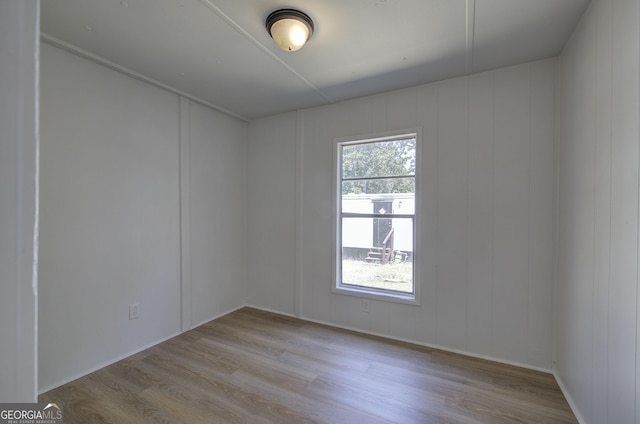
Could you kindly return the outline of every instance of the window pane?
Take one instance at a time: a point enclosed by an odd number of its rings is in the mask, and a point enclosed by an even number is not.
[[[337,199],[339,207],[338,216],[338,257],[336,273],[336,289],[354,292],[363,292],[390,300],[394,298],[413,301],[417,295],[414,279],[414,246],[416,199],[416,154],[417,134],[399,136],[395,139],[385,138],[338,143],[338,187]]]
[[[343,195],[341,201],[342,212],[346,213],[379,214],[415,214],[415,196],[412,191],[411,193],[404,193],[380,195],[360,194],[351,194]]]
[[[342,256],[341,260],[342,284],[408,293],[413,293],[413,244],[414,222],[413,218],[359,218],[343,217],[342,222]]]
[[[357,194],[379,194],[402,193],[415,193],[415,177],[410,177],[408,178],[394,178],[372,179],[366,179],[347,181],[342,181],[342,195]]]
[[[415,138],[399,140],[374,142],[342,146],[342,154],[341,158],[342,168],[342,178],[358,178],[415,175]]]

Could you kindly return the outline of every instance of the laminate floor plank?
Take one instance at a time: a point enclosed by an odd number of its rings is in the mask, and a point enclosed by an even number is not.
[[[250,308],[243,308],[41,395],[40,402],[58,402],[64,404],[64,424],[108,423],[209,424],[286,424],[291,423],[344,424],[410,424],[414,423],[453,424],[520,423],[573,424],[577,422],[552,375],[544,373],[341,329]]]
[[[232,380],[247,390],[263,394],[269,401],[275,404],[286,404],[294,409],[304,411],[305,422],[316,423],[354,423],[391,424],[395,422],[384,419],[368,411],[364,411],[360,408],[353,408],[341,400],[335,402],[331,400],[310,396],[307,390],[300,392],[292,391],[238,370],[232,377]],[[304,422],[295,420],[292,422]]]

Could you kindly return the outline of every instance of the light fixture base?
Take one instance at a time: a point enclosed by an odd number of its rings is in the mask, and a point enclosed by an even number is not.
[[[296,51],[303,47],[313,34],[314,30],[314,24],[311,18],[306,14],[300,11],[293,9],[280,9],[271,13],[266,19],[265,24],[268,32],[279,47],[286,51]]]

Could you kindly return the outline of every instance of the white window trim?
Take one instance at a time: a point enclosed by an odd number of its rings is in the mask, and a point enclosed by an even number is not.
[[[400,130],[364,135],[335,138],[333,146],[333,193],[332,208],[333,212],[332,223],[333,228],[332,235],[333,254],[332,259],[332,272],[331,291],[336,294],[352,296],[369,299],[420,306],[420,292],[421,280],[420,276],[421,250],[421,204],[422,200],[421,189],[422,170],[421,166],[422,144],[422,129],[419,127]],[[342,191],[340,186],[341,182],[339,175],[339,153],[341,145],[347,143],[357,143],[369,141],[381,141],[397,139],[415,134],[416,141],[415,204],[414,233],[414,293],[404,293],[378,290],[372,288],[353,286],[342,286],[340,279],[341,250],[338,246],[340,225],[338,221],[341,215],[339,197]]]

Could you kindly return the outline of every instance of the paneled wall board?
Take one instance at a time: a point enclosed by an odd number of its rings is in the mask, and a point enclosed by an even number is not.
[[[245,123],[43,43],[41,59],[41,215],[40,240],[39,363],[40,391],[51,388],[241,306],[244,302],[245,260],[245,180],[244,157]],[[128,306],[138,302],[141,318],[128,320]]]
[[[639,325],[638,320],[638,255],[639,225],[638,221],[640,132],[639,124],[640,108],[640,4],[633,0],[594,0],[586,12],[560,57],[560,126],[559,223],[556,325],[556,373],[578,416],[586,423],[640,422],[638,379],[640,368],[637,353]]]
[[[418,101],[417,108],[417,125],[422,127],[422,163],[420,180],[421,206],[422,211],[432,211],[428,213],[421,213],[418,239],[420,244],[420,261],[421,307],[416,310],[416,340],[436,340],[439,307],[438,302],[438,280],[432,277],[437,274],[438,230],[438,214],[433,212],[438,208],[439,157],[438,140],[438,85],[431,84],[417,88]]]
[[[469,78],[469,109],[468,196],[468,219],[467,270],[469,277],[467,295],[469,306],[467,317],[468,328],[467,333],[468,349],[489,356],[493,354],[492,342],[493,338],[492,320],[493,308],[493,265],[494,243],[493,239],[494,225],[493,218],[494,210],[493,193],[494,171],[494,85],[495,75],[491,72]]]
[[[436,344],[465,351],[467,339],[467,308],[468,304],[467,291],[468,284],[467,257],[468,181],[468,167],[469,163],[468,150],[469,135],[468,130],[468,78],[445,82],[437,85],[438,107],[438,129],[437,133],[438,151],[438,190],[437,217],[437,252],[436,256],[437,302],[440,306],[438,311]]]
[[[529,175],[529,226],[528,230],[529,244],[529,269],[528,284],[529,290],[527,332],[528,348],[534,362],[545,360],[552,347],[552,340],[548,339],[553,327],[553,305],[549,303],[549,298],[553,296],[553,249],[548,246],[553,246],[554,210],[553,193],[547,188],[554,185],[554,144],[549,141],[554,139],[554,109],[548,107],[548,99],[555,96],[556,68],[546,67],[531,72],[531,133],[529,153],[530,158]]]
[[[638,298],[638,220],[639,160],[640,134],[639,127],[640,109],[638,105],[640,90],[639,84],[640,76],[640,2],[632,0],[614,2],[612,21],[612,55],[613,71],[612,80],[611,137],[612,141],[611,158],[611,254],[609,296],[609,327],[608,332],[609,354],[609,379],[608,396],[609,422],[633,422],[638,404],[636,380],[639,361],[637,354]]]
[[[190,216],[192,325],[197,325],[242,306],[244,302],[245,263],[244,259],[245,245],[245,197],[244,138],[245,124],[241,121],[192,102],[189,109],[190,195]]]
[[[592,40],[574,35],[560,59],[560,83],[561,91],[559,150],[561,172],[559,176],[559,221],[558,262],[556,300],[557,351],[555,355],[556,364],[561,380],[570,390],[574,402],[578,404],[589,404],[587,389],[591,384],[590,375],[579,370],[592,368],[591,347],[596,341],[591,339],[591,334],[578,332],[575,326],[579,323],[593,323],[592,310],[593,303],[591,258],[594,244],[592,208],[595,201],[594,194],[589,185],[593,180],[592,174],[594,133],[592,125],[595,121],[591,118],[595,111],[595,100],[592,90],[578,89],[581,85],[587,87],[596,57],[588,48]],[[577,30],[577,34],[592,24],[593,15],[586,14]],[[568,109],[573,109],[573,113],[567,114]]]
[[[493,240],[494,257],[493,314],[494,346],[511,360],[515,360],[523,355],[528,357],[527,346],[527,336],[529,289],[528,285],[529,263],[529,196],[530,190],[529,171],[531,166],[529,153],[531,140],[530,115],[531,102],[530,69],[519,72],[517,68],[510,68],[505,70],[497,71],[495,80],[494,175],[494,236]]]
[[[295,274],[295,222],[296,205],[291,193],[295,191],[296,129],[296,113],[281,115],[278,119],[254,120],[249,130],[246,159],[247,175],[247,260],[251,265],[247,270],[247,290],[246,303],[251,304],[258,304],[262,307],[290,314],[294,314]],[[288,129],[287,133],[279,132],[283,128]],[[270,136],[277,133],[277,137]]]
[[[39,378],[40,389],[52,387],[131,352],[177,333],[180,325],[179,188],[178,97],[44,44],[41,48],[41,108],[40,215]],[[140,319],[128,320],[128,306],[139,303]]]
[[[611,199],[612,168],[611,157],[611,119],[612,101],[611,82],[613,65],[611,48],[612,40],[611,24],[612,14],[611,0],[593,2],[593,11],[586,15],[585,20],[596,20],[591,25],[598,29],[590,40],[597,59],[591,65],[595,71],[595,85],[590,85],[588,90],[597,100],[594,111],[595,119],[593,119],[595,143],[594,184],[594,195],[596,199],[603,199],[594,203],[594,238],[597,242],[594,247],[593,268],[593,298],[599,300],[597,306],[593,308],[593,334],[591,338],[592,344],[592,363],[588,369],[592,370],[591,378],[600,384],[592,384],[586,400],[588,415],[592,423],[606,422],[608,413],[608,346],[607,339],[609,310],[608,293],[608,285],[610,269],[611,237],[611,202],[604,199]],[[590,66],[586,66],[581,70],[589,73]]]
[[[302,143],[300,228],[302,244],[300,256],[301,314],[306,318],[544,369],[551,368],[551,330],[549,316],[552,306],[552,253],[554,86],[555,60],[547,60],[492,72],[412,88],[303,111]],[[359,298],[331,293],[333,242],[332,230],[334,165],[333,158],[334,139],[343,137],[367,135],[419,126],[422,132],[422,166],[420,170],[421,224],[419,239],[420,306],[371,301],[370,312],[363,312]],[[250,144],[266,143],[276,149],[283,139],[289,140],[293,129],[284,117],[277,116],[250,123]],[[270,163],[260,168],[261,185],[273,184],[292,172],[296,164]],[[249,262],[250,276],[288,271],[263,262],[254,270]],[[295,190],[277,191],[285,203],[295,203]],[[286,216],[270,215],[274,226],[287,228]],[[247,286],[261,284],[253,276]],[[249,241],[249,250],[260,244]]]
[[[192,328],[192,295],[191,272],[191,215],[190,208],[191,204],[190,175],[190,125],[189,127],[190,116],[189,112],[190,106],[190,100],[184,98],[180,98],[180,106],[179,114],[180,126],[179,130],[180,158],[180,230],[181,244],[180,249],[181,259],[181,331],[187,331]]]
[[[38,189],[37,185],[38,137],[38,73],[39,1],[0,2],[0,110],[0,267],[2,277],[0,303],[0,402],[35,402],[37,394],[37,275],[33,267],[37,264],[37,205]]]

